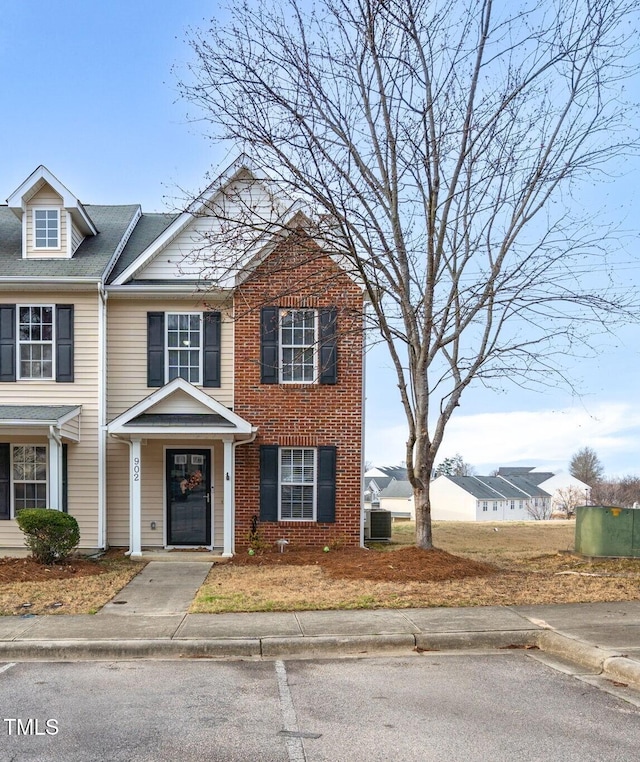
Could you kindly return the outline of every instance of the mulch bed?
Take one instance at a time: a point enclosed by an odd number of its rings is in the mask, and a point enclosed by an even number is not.
[[[232,558],[231,564],[247,566],[288,565],[321,566],[326,573],[333,578],[352,579],[366,579],[378,581],[415,582],[429,582],[492,575],[499,571],[496,567],[470,559],[455,556],[439,549],[425,550],[410,546],[392,552],[357,548],[342,548],[325,552],[317,548],[287,548],[284,553],[272,549],[257,551],[252,557],[244,550]]]
[[[108,570],[104,567],[90,560],[72,558],[65,562],[53,565],[42,565],[29,558],[1,557],[0,562],[0,583],[27,582],[61,579],[70,579],[76,577],[99,575]]]

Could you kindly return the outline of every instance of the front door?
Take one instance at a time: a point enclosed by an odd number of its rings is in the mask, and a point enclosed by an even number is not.
[[[167,545],[204,546],[211,546],[211,454],[209,450],[185,448],[166,450],[167,535]]]

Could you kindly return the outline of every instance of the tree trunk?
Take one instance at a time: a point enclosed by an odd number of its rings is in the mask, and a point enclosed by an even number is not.
[[[433,549],[431,520],[430,509],[430,502],[428,489],[414,487],[414,501],[416,517],[416,546],[423,549]]]

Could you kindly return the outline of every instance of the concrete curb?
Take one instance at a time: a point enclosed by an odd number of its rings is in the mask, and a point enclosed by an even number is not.
[[[25,640],[0,642],[0,661],[55,661],[206,658],[238,659],[289,657],[311,657],[420,651],[435,652],[442,651],[520,648],[536,646],[541,650],[597,672],[605,678],[640,689],[640,663],[612,650],[602,649],[556,630],[530,630],[422,633],[394,633],[345,636],[331,635],[273,638],[239,638],[200,640],[173,639],[153,640],[71,640],[49,641]]]
[[[415,644],[417,649],[427,651],[477,649],[505,649],[511,647],[519,648],[537,644],[536,640],[537,630],[496,631],[452,632],[428,633],[415,634]]]
[[[184,640],[153,640],[91,641],[74,640],[62,641],[14,641],[0,644],[0,660],[53,660],[58,661],[81,660],[99,660],[138,659],[155,658],[159,659],[192,658],[248,658],[261,656],[261,648],[260,639]]]
[[[605,661],[603,673],[603,676],[616,682],[625,683],[636,689],[640,689],[640,663],[632,660],[624,656],[615,656],[609,658]]]
[[[538,633],[536,644],[541,650],[566,659],[577,664],[603,672],[606,660],[621,655],[614,651],[603,649],[572,637],[555,631],[546,630]]]

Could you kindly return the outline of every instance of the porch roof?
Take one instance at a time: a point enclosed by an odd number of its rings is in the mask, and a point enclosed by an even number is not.
[[[218,414],[197,414],[193,413],[185,414],[177,413],[159,414],[148,413],[139,415],[123,425],[126,427],[145,426],[168,426],[225,427],[231,429],[235,428],[233,423],[222,416]]]
[[[48,429],[52,426],[58,429],[59,433],[64,437],[79,442],[79,419],[82,409],[80,405],[0,405],[0,430],[4,433],[13,428],[14,434],[16,429],[27,428],[29,433],[48,434]]]

